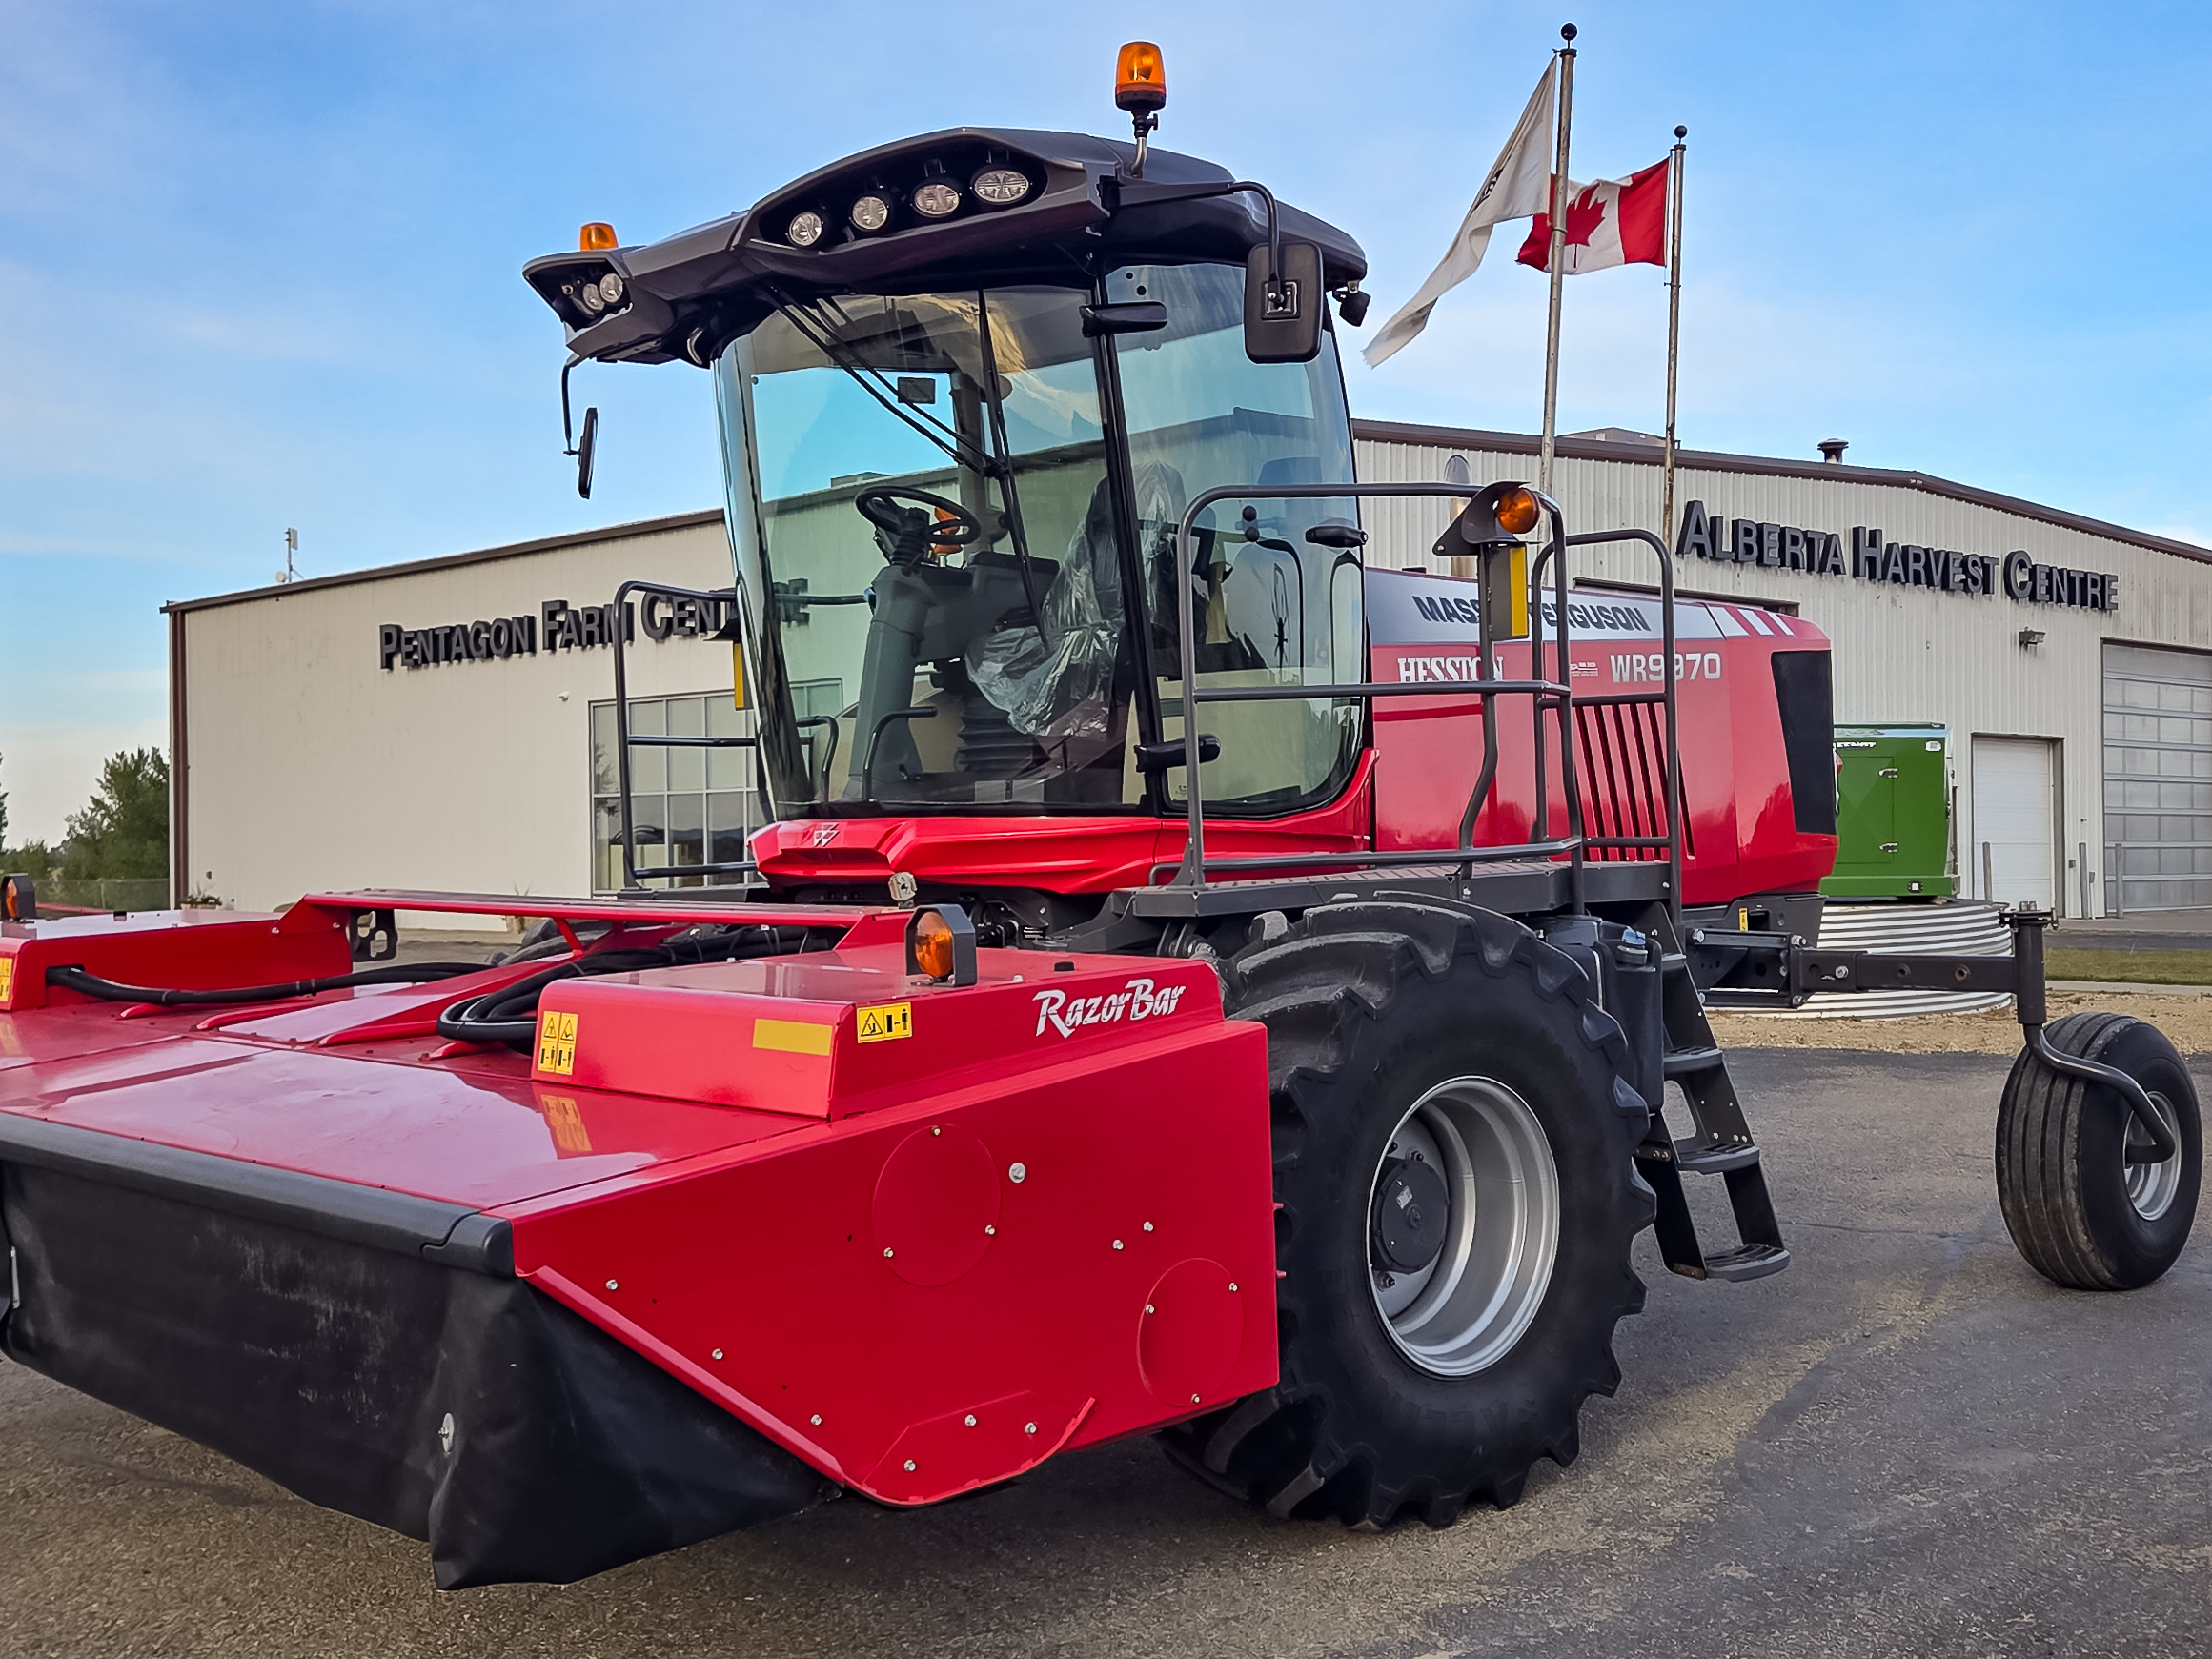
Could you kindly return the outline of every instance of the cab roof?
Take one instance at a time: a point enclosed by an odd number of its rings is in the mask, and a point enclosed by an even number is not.
[[[1199,193],[1238,181],[1216,164],[1157,148],[1148,149],[1143,178],[1134,176],[1134,145],[1078,133],[958,127],[879,147],[838,161],[774,192],[753,207],[653,243],[543,256],[525,265],[523,276],[563,321],[570,350],[578,358],[651,363],[681,358],[702,366],[784,299],[849,292],[903,293],[1022,282],[1073,283],[1120,263],[1223,261],[1240,264],[1268,235],[1267,205],[1259,192]],[[1366,275],[1365,253],[1348,233],[1294,208],[1281,206],[1278,218],[1283,240],[1313,242],[1321,249],[1325,287],[1333,290]],[[1018,170],[1031,187],[1018,203],[990,209],[970,189],[973,177],[993,168]],[[962,197],[956,212],[933,222],[912,208],[913,192],[935,178],[953,185]],[[892,207],[889,224],[872,235],[852,225],[850,206],[863,194],[881,194]],[[611,272],[620,278],[619,299],[595,314],[576,294]],[[794,216],[818,213],[825,229],[811,246],[794,245],[787,233]]]

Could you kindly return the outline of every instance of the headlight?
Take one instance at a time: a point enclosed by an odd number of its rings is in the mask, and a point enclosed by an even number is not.
[[[1025,199],[1031,188],[1029,178],[1018,170],[1007,168],[991,168],[979,172],[971,182],[971,188],[977,198],[988,207],[996,208],[1013,205]]]
[[[580,285],[576,292],[576,297],[587,313],[596,315],[605,310],[607,303],[597,281],[589,281]]]
[[[890,214],[890,203],[882,195],[871,193],[862,196],[854,202],[850,210],[851,222],[863,233],[880,232],[887,224]]]
[[[916,212],[928,218],[937,219],[948,216],[957,211],[961,202],[960,192],[952,186],[941,180],[933,180],[919,187],[910,197]]]
[[[786,230],[787,240],[791,245],[802,248],[810,248],[820,241],[825,229],[821,213],[808,210],[796,214],[790,221]]]
[[[610,271],[599,279],[597,285],[598,291],[603,301],[610,306],[619,304],[624,294],[624,284],[619,273]]]

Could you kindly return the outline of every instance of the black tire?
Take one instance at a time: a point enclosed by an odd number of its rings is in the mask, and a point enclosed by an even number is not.
[[[2134,1289],[2157,1281],[2179,1256],[2193,1224],[2202,1175],[2202,1146],[2199,1103],[2188,1072],[2170,1042],[2155,1027],[2131,1016],[2080,1012],[2053,1022],[2045,1030],[2051,1047],[2124,1070],[2172,1112],[2179,1146],[2176,1160],[2163,1166],[2125,1163],[2123,1150],[2134,1116],[2113,1090],[2055,1072],[2023,1050],[2007,1077],[1995,1137],[1997,1180],[2004,1221],[2019,1251],[2037,1271],[2063,1287],[2093,1290]],[[2131,1168],[2151,1184],[2154,1208],[2160,1189],[2170,1188],[2158,1214],[2145,1215],[2128,1187]]]
[[[1332,904],[1310,911],[1284,936],[1242,953],[1225,975],[1230,1014],[1268,1027],[1277,1218],[1280,1382],[1275,1388],[1167,1432],[1168,1453],[1200,1477],[1280,1516],[1334,1516],[1353,1526],[1385,1527],[1409,1508],[1436,1527],[1453,1523],[1471,1499],[1511,1506],[1539,1456],[1565,1467],[1577,1453],[1579,1406],[1592,1392],[1613,1394],[1621,1375],[1611,1345],[1616,1321],[1643,1307],[1644,1286],[1630,1265],[1630,1245],[1655,1207],[1632,1156],[1648,1124],[1646,1104],[1629,1084],[1627,1042],[1574,962],[1514,921],[1471,908],[1387,900]],[[1377,1167],[1405,1112],[1440,1082],[1462,1078],[1494,1080],[1518,1094],[1539,1120],[1558,1174],[1557,1248],[1540,1304],[1508,1351],[1471,1375],[1441,1376],[1411,1359],[1386,1324],[1370,1273],[1370,1206]]]

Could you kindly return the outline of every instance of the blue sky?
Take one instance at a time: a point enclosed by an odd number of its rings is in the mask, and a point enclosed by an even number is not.
[[[1852,460],[1920,469],[2141,527],[2212,539],[2212,344],[2204,103],[2212,13],[2152,4],[2116,14],[2036,6],[1449,4],[1118,7],[480,3],[0,3],[0,773],[15,836],[57,834],[108,751],[165,736],[164,601],[267,582],[294,525],[311,576],[716,504],[720,493],[707,377],[681,368],[578,371],[578,391],[602,410],[599,489],[581,503],[558,451],[559,326],[518,281],[518,266],[599,217],[639,241],[731,211],[811,167],[883,140],[962,122],[1126,131],[1109,99],[1113,47],[1139,34],[1164,46],[1171,92],[1159,142],[1217,159],[1350,229],[1370,250],[1378,323],[1437,259],[1569,16],[1580,26],[1574,173],[1614,177],[1659,158],[1677,120],[1691,126],[1681,431],[1691,446],[1809,456],[1817,438],[1848,436]],[[1484,270],[1442,304],[1426,336],[1377,371],[1349,368],[1355,415],[1532,430],[1540,413],[1544,285],[1502,233]],[[1665,296],[1656,269],[1631,267],[1569,284],[1561,427],[1660,424]]]

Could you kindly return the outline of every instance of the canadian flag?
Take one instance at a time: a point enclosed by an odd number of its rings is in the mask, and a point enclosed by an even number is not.
[[[1664,160],[1621,181],[1603,180],[1585,186],[1569,182],[1562,271],[1570,275],[1628,263],[1664,264],[1669,163]],[[1549,211],[1537,213],[1517,257],[1519,264],[1549,270],[1551,217]]]

